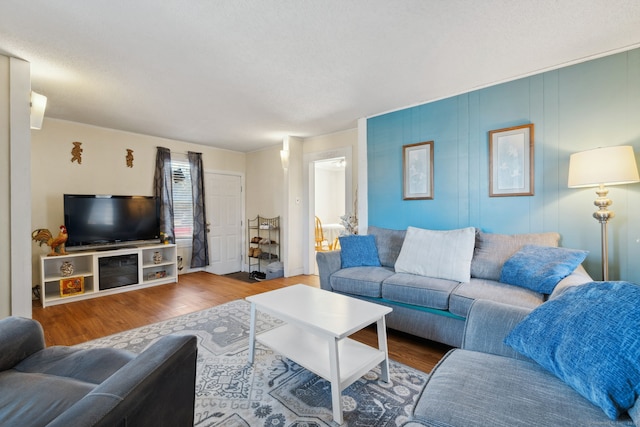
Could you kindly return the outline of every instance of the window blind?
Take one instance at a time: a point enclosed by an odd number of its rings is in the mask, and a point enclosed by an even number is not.
[[[175,239],[187,239],[191,240],[193,236],[193,207],[190,168],[187,156],[184,154],[172,153],[171,158],[173,185],[174,228]]]

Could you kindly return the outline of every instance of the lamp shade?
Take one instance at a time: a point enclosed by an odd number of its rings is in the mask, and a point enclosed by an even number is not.
[[[634,153],[632,146],[615,146],[593,149],[575,153],[570,156],[568,183],[568,188],[590,187],[602,185],[611,185],[635,183],[640,181]]]

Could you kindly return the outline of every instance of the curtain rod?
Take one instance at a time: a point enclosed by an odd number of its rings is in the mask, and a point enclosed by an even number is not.
[[[172,154],[178,154],[188,156],[188,152],[178,151],[174,151],[169,149]],[[199,154],[203,154],[200,152],[191,151],[194,153]],[[159,148],[158,146],[157,148]]]

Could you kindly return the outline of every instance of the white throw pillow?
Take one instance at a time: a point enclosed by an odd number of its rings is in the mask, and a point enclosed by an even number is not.
[[[471,227],[461,229],[441,231],[408,227],[400,253],[395,264],[395,271],[405,273],[463,282],[470,282],[470,271],[475,242],[475,228]]]

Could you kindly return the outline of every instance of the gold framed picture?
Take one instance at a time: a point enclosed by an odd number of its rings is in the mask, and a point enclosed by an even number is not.
[[[517,196],[534,196],[534,124],[527,124],[519,126],[489,131],[489,197]]]
[[[60,279],[60,297],[66,297],[84,293],[84,277],[80,276],[81,277],[76,277],[66,278]]]

